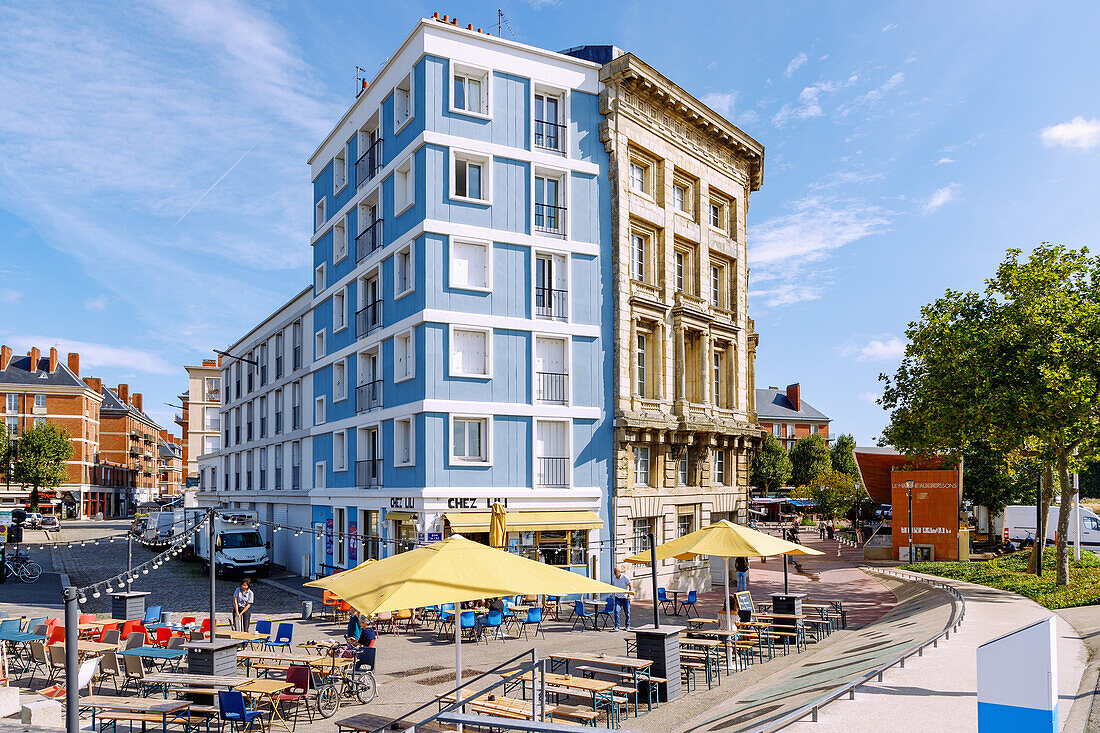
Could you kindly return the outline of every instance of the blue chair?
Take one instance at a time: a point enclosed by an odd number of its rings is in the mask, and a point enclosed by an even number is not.
[[[438,621],[436,629],[438,633],[443,634],[448,625],[453,625],[455,608],[455,604],[451,603],[441,605],[439,612]]]
[[[254,643],[262,646],[270,641],[272,630],[272,620],[258,620],[255,625],[254,630],[256,634],[263,634],[264,638],[256,640]]]
[[[666,606],[672,606],[672,613],[675,613],[675,603],[672,599],[668,598],[666,588],[660,586],[657,590],[657,599],[659,607],[666,611],[668,613]]]
[[[502,602],[503,606],[502,616],[505,622],[509,624],[516,622],[516,616],[514,610],[512,610],[514,604],[512,599],[504,598]]]
[[[479,637],[485,638],[488,643],[487,633],[495,636],[504,642],[505,638],[502,632],[502,628],[504,624],[504,618],[502,612],[494,611],[490,611],[481,625]]]
[[[19,632],[21,628],[21,620],[16,618],[14,619],[6,619],[0,622],[0,632]]]
[[[592,619],[592,629],[597,631],[597,625],[598,619],[596,614],[589,612],[585,609],[583,600],[575,600],[573,610],[573,625],[571,630],[575,630],[577,622],[580,621],[582,625],[581,628],[582,631],[586,629],[589,619]]]
[[[142,625],[157,624],[161,622],[162,610],[162,606],[157,605],[148,607],[142,621]]]
[[[697,597],[696,591],[692,590],[688,594],[687,600],[680,602],[680,610],[685,612],[686,617],[690,617],[691,611],[695,611],[695,614],[698,618],[699,614],[696,607]]]
[[[541,625],[543,618],[543,610],[540,606],[527,610],[526,619],[520,622],[520,631],[526,639],[528,626],[535,626],[534,634],[542,633],[545,640],[545,632],[541,629]]]
[[[471,639],[476,641],[475,637],[477,633],[478,627],[476,616],[474,611],[461,611],[460,620],[461,633],[469,635]]]
[[[615,598],[613,595],[609,595],[604,607],[598,610],[598,615],[597,622],[602,618],[604,629],[611,622],[615,608]]]
[[[255,710],[251,710],[246,707],[243,694],[236,690],[227,691],[221,689],[218,693],[219,716],[222,723],[229,722],[233,731],[239,725],[243,726],[242,731],[250,730],[255,721],[259,720],[261,730],[263,729],[262,712]]]
[[[357,654],[357,660],[354,666],[357,670],[364,667],[373,672],[375,668],[377,648],[368,646],[360,648]]]
[[[265,645],[270,648],[281,648],[289,650],[292,644],[293,628],[293,624],[288,622],[278,624],[276,635],[274,640],[268,640]]]
[[[41,617],[37,618],[32,618],[28,620],[26,626],[22,629],[26,633],[34,633],[35,629],[40,625],[44,625],[46,622],[46,617]]]

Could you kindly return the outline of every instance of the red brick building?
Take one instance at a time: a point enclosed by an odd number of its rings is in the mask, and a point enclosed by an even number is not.
[[[762,429],[773,434],[785,448],[790,449],[798,439],[813,434],[820,434],[827,442],[829,438],[829,427],[831,419],[801,398],[800,383],[795,383],[787,386],[785,390],[774,387],[756,390],[756,402],[758,421]]]
[[[101,388],[103,399],[100,411],[100,459],[102,463],[132,471],[132,485],[127,487],[128,491],[114,491],[112,514],[124,516],[131,514],[137,503],[155,498],[157,491],[157,436],[162,428],[142,411],[142,395],[138,393],[131,394],[128,385],[120,384],[115,389]]]
[[[154,499],[173,499],[182,495],[184,480],[183,473],[185,445],[184,441],[163,429],[158,432],[157,439],[157,490]]]

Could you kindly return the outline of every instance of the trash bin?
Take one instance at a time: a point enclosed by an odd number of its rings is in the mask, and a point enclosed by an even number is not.
[[[309,600],[302,601],[302,620],[308,620],[312,617],[313,611],[313,601]]]

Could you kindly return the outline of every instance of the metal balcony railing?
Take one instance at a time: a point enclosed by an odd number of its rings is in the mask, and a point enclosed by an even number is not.
[[[560,124],[552,122],[540,120],[535,120],[534,139],[534,147],[561,152],[563,151],[566,127]]]
[[[541,287],[535,287],[535,309],[536,317],[557,320],[566,320],[567,316],[568,291]]]
[[[372,179],[382,167],[383,157],[383,139],[379,138],[360,156],[356,163],[356,186],[357,188]]]
[[[210,390],[207,390],[205,397],[205,401],[210,402],[216,402],[220,401],[220,389],[214,389]]]
[[[562,488],[568,486],[568,467],[569,459],[565,457],[536,457],[536,466],[535,484],[539,487]]]
[[[356,470],[357,486],[362,487],[378,487],[382,486],[382,465],[383,461],[380,459],[369,459],[356,462]]]
[[[362,262],[368,255],[382,247],[383,243],[383,219],[377,219],[356,236],[356,259],[357,263]]]
[[[565,230],[566,214],[566,208],[564,207],[546,204],[535,203],[535,210],[534,229],[538,232],[558,234],[563,234]]]
[[[377,330],[382,327],[383,303],[383,299],[378,299],[368,304],[356,312],[356,332],[357,338],[361,338]]]
[[[367,412],[382,407],[382,380],[377,380],[356,386],[356,413]]]
[[[536,398],[540,403],[555,404],[566,404],[568,393],[568,375],[564,373],[542,372],[536,372]]]

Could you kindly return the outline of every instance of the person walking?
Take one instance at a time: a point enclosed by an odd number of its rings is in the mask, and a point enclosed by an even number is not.
[[[233,625],[235,629],[242,631],[249,631],[251,610],[254,603],[254,594],[250,587],[250,583],[247,578],[242,580],[240,585],[235,591],[233,595]]]
[[[625,627],[628,631],[630,627],[630,598],[633,594],[631,579],[624,575],[622,566],[614,566],[612,584],[623,591],[615,594],[614,615],[614,630],[621,630],[619,618],[619,614],[620,608],[623,609],[625,616]]]
[[[736,587],[738,592],[747,591],[749,565],[747,557],[736,557],[734,565],[736,572],[736,579],[737,583]]]

